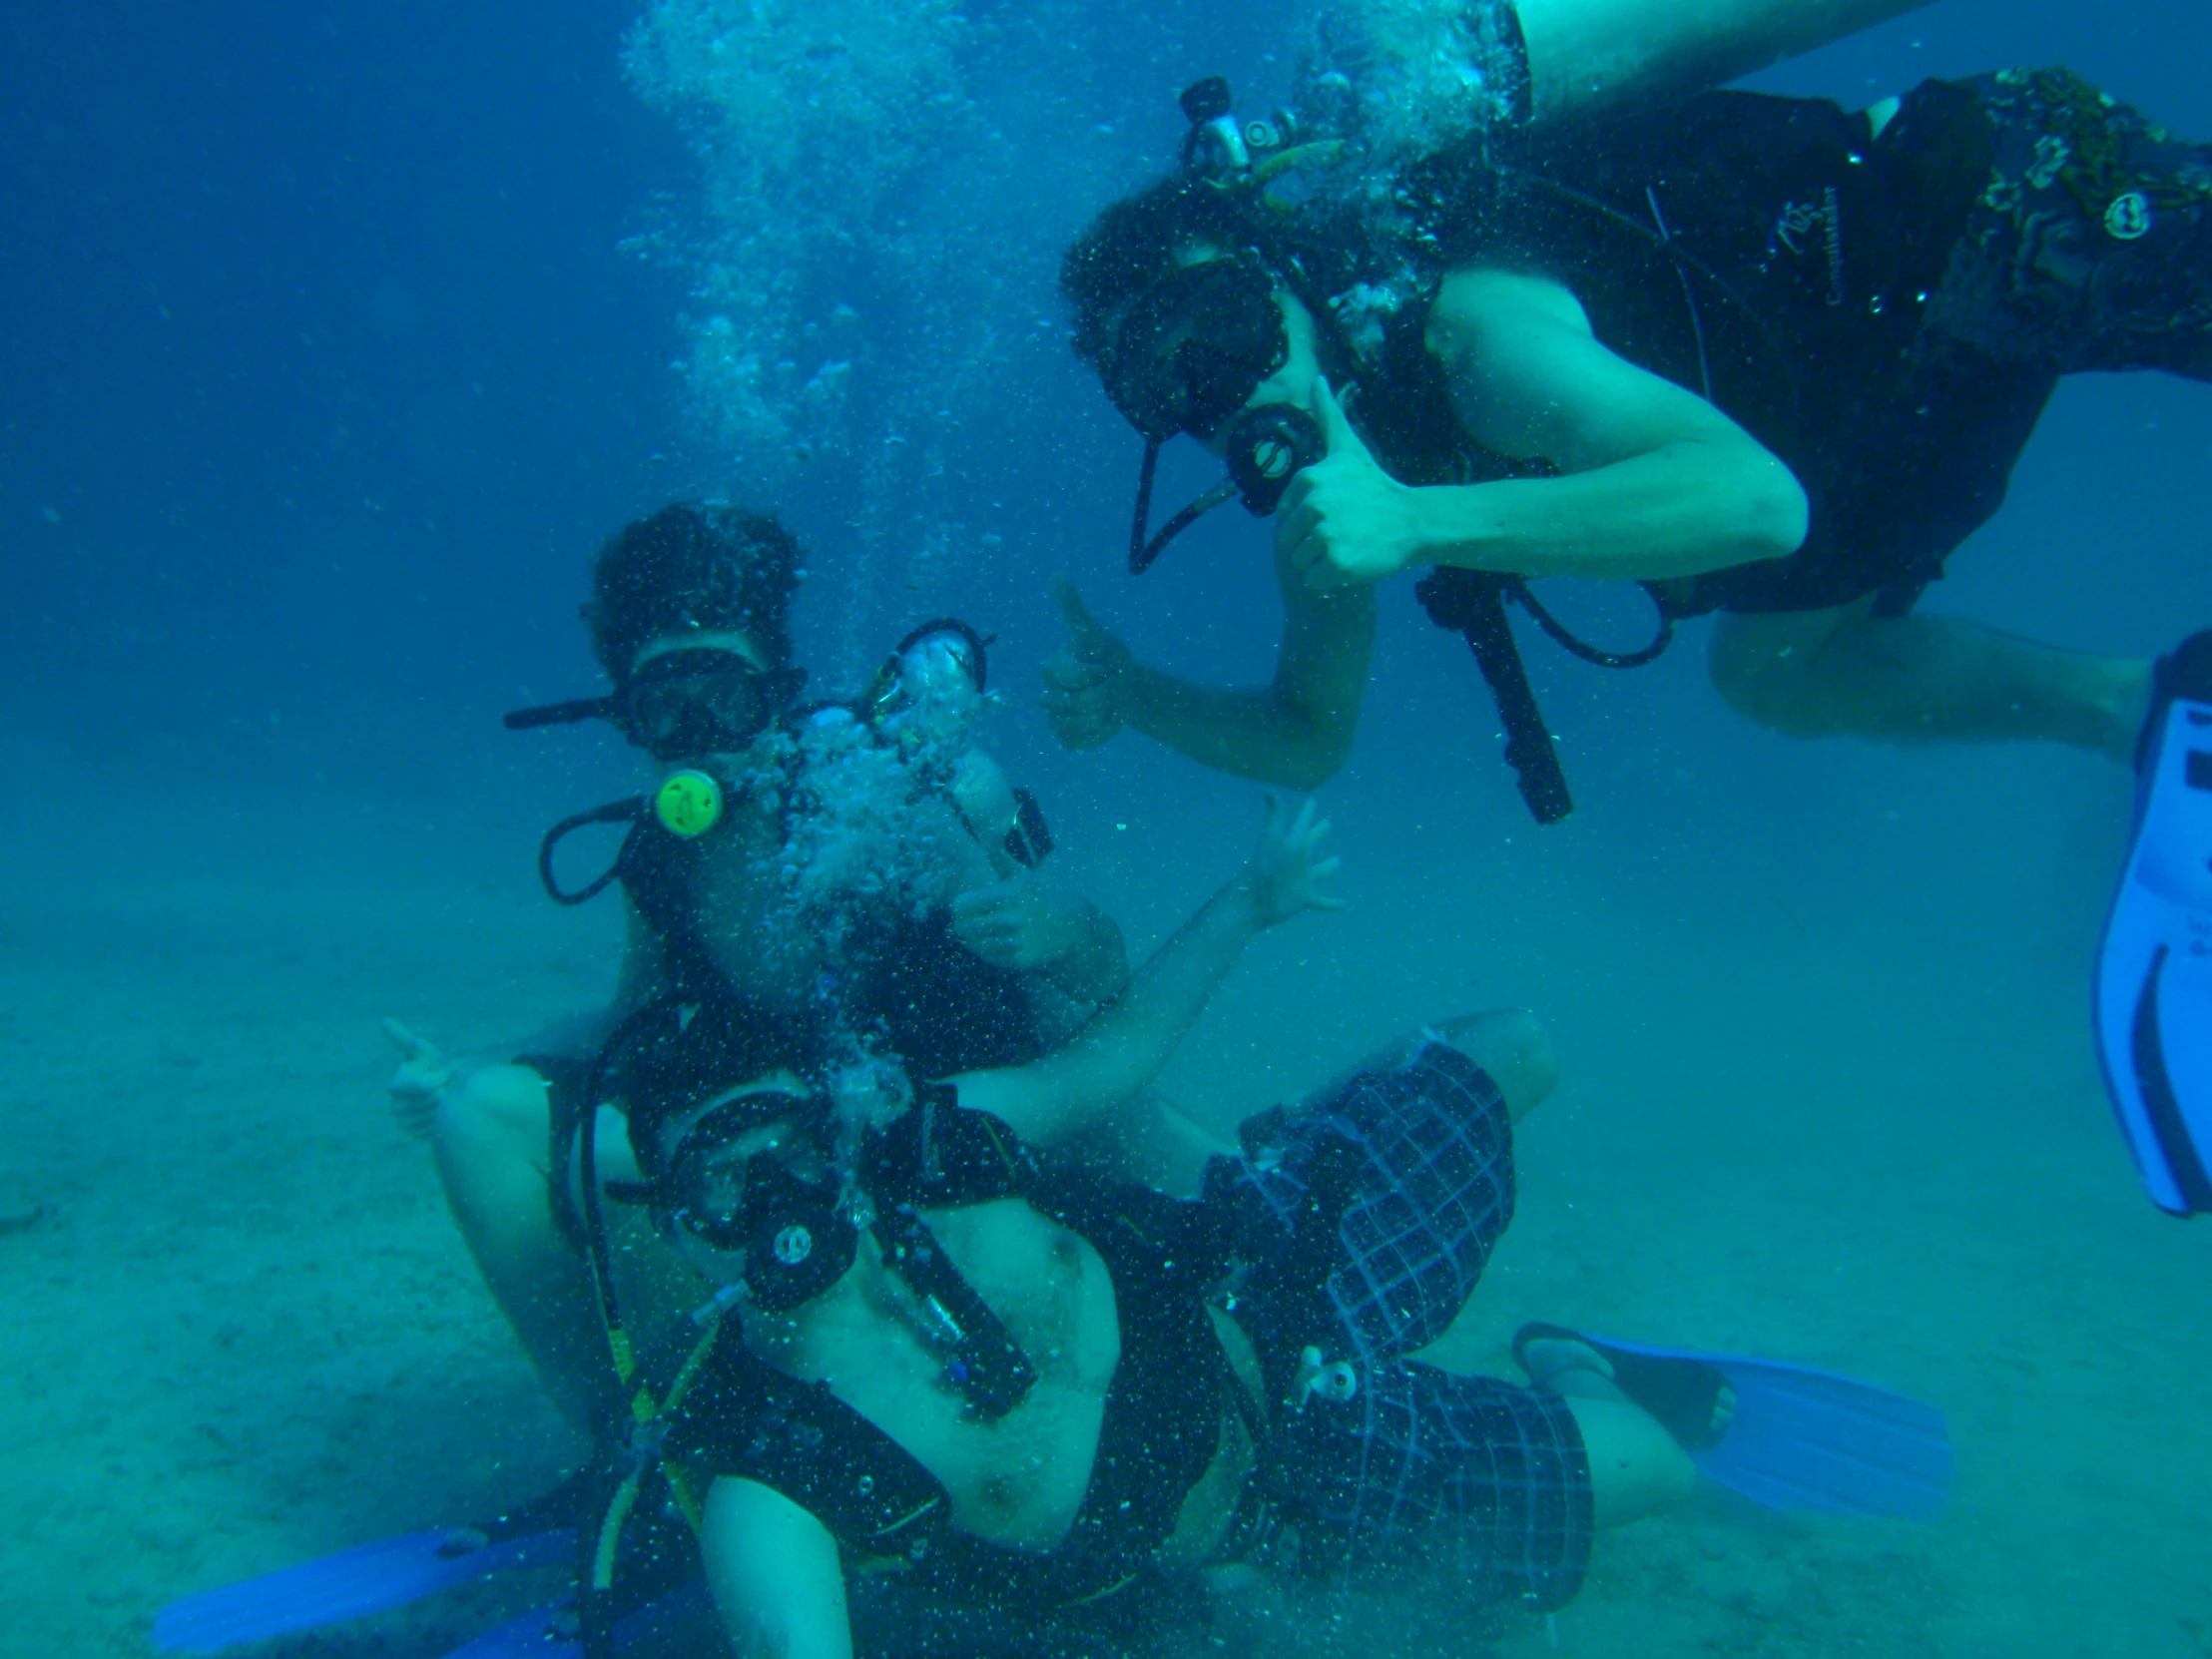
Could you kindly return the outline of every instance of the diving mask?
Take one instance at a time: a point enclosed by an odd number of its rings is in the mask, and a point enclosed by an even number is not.
[[[923,743],[964,744],[981,715],[987,683],[987,640],[966,623],[945,618],[926,621],[908,633],[895,647],[870,686],[866,700],[866,717],[878,731],[892,737],[910,736]]]
[[[763,671],[739,654],[720,648],[681,649],[650,659],[634,673],[622,692],[621,725],[629,739],[662,761],[741,751],[767,730],[798,689],[799,678],[790,672]]]
[[[517,730],[603,718],[613,722],[631,742],[666,762],[744,750],[788,708],[806,679],[804,670],[762,670],[742,654],[721,648],[700,647],[669,651],[642,664],[619,690],[608,696],[512,712],[503,718],[507,729]]]
[[[1108,397],[1147,440],[1130,540],[1131,574],[1141,574],[1189,524],[1234,496],[1259,517],[1273,513],[1293,475],[1326,453],[1320,428],[1309,413],[1285,402],[1248,406],[1256,391],[1289,360],[1289,333],[1272,273],[1250,254],[1208,261],[1174,270],[1131,305],[1101,366]],[[1149,532],[1151,496],[1160,447],[1180,431],[1206,441],[1220,437],[1230,476],[1170,519],[1156,535]]]
[[[1118,410],[1150,442],[1163,442],[1181,431],[1208,440],[1247,403],[1259,386],[1287,362],[1290,342],[1273,276],[1254,256],[1238,255],[1185,266],[1167,274],[1130,306],[1100,364],[1104,388]]]

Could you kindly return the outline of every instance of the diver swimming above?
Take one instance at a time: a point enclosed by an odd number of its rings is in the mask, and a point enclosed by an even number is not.
[[[2076,744],[2131,763],[2151,693],[2147,662],[2088,658],[1909,611],[1953,547],[1998,507],[2008,470],[2060,375],[2137,366],[2212,378],[2212,151],[2173,139],[2062,71],[1936,82],[1857,114],[1826,103],[1724,92],[1558,134],[1495,134],[1409,166],[1385,210],[1337,202],[1321,182],[1302,207],[1273,206],[1283,181],[1325,166],[1330,145],[1296,140],[1239,164],[1194,143],[1184,171],[1106,209],[1068,251],[1062,273],[1078,350],[1152,449],[1183,432],[1227,455],[1249,505],[1276,513],[1277,574],[1290,614],[1275,684],[1254,693],[1202,691],[1142,666],[1070,597],[1071,651],[1047,673],[1046,707],[1064,744],[1087,748],[1128,724],[1210,765],[1266,781],[1314,788],[1344,762],[1366,680],[1376,582],[1407,566],[1438,566],[1430,608],[1455,613],[1470,585],[1560,575],[1644,582],[1668,619],[1721,610],[1711,673],[1732,707],[1783,732],[1942,740],[2032,738]],[[1226,108],[1219,83],[1189,95],[1194,123]],[[1162,550],[1138,525],[1133,563]]]
[[[1345,764],[1368,680],[1379,582],[1407,566],[1434,566],[1415,591],[1435,622],[1466,639],[1491,687],[1523,798],[1541,823],[1564,818],[1573,803],[1512,639],[1510,603],[1587,661],[1628,668],[1659,654],[1676,620],[1718,610],[1708,672],[1729,706],[1781,734],[1932,742],[2046,740],[2096,751],[2137,770],[2139,844],[2177,834],[2189,869],[2212,853],[2189,812],[2180,710],[2212,707],[2212,633],[2197,633],[2157,662],[2080,654],[1913,608],[1955,547],[1998,509],[2011,468],[2062,375],[2131,368],[2212,379],[2212,148],[2178,140],[2061,69],[1929,82],[1867,110],[1723,91],[1557,131],[1491,131],[1403,165],[1387,190],[1333,190],[1328,177],[1345,147],[1279,119],[1239,124],[1218,80],[1185,94],[1191,132],[1181,172],[1107,208],[1068,250],[1061,275],[1077,349],[1146,444],[1129,563],[1142,571],[1197,514],[1234,496],[1275,520],[1275,573],[1288,615],[1273,681],[1256,691],[1198,687],[1146,665],[1063,585],[1070,645],[1045,668],[1044,708],[1063,745],[1092,748],[1128,726],[1221,771],[1312,790]],[[2212,1209],[2212,1058],[2131,1036],[2141,1007],[2164,1033],[2212,1030],[2212,989],[2155,965],[2212,926],[2212,898],[2138,880],[2133,859],[2107,952],[2100,1036],[2128,1132],[2155,1199],[2170,1210]],[[1656,602],[1661,627],[1647,649],[1613,655],[1576,640],[1542,608],[1530,577],[1635,580]],[[1182,433],[1225,456],[1230,478],[1152,533],[1148,496],[1159,447]]]
[[[606,1044],[553,1196],[568,1224],[565,1272],[495,1260],[469,1232],[488,1282],[556,1395],[588,1404],[601,1455],[555,1497],[458,1533],[422,1533],[174,1605],[156,1624],[161,1646],[196,1653],[411,1599],[468,1575],[574,1548],[580,1597],[487,1636],[468,1653],[611,1654],[674,1586],[701,1575],[737,1651],[831,1659],[853,1654],[1081,1653],[1186,1606],[1205,1566],[1250,1560],[1330,1575],[1401,1567],[1438,1536],[1474,1600],[1556,1608],[1578,1592],[1597,1530],[1671,1508],[1703,1473],[1774,1506],[1925,1519],[1942,1504],[1952,1459],[1940,1412],[1858,1382],[1770,1362],[1641,1347],[1551,1326],[1524,1327],[1514,1349],[1529,1384],[1451,1373],[1406,1357],[1440,1337],[1466,1302],[1516,1207],[1512,1125],[1550,1092],[1555,1068],[1541,1027],[1521,1012],[1477,1015],[1399,1040],[1302,1103],[1250,1119],[1189,1203],[1032,1156],[1030,1140],[1119,1109],[1166,1060],[1249,939],[1329,899],[1312,803],[1274,809],[1255,854],[1067,1045],[1030,1064],[856,1088],[818,1035],[725,1001],[650,1004]]]

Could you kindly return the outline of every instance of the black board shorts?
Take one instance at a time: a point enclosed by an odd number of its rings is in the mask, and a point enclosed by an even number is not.
[[[1933,336],[2053,373],[2150,369],[2212,380],[2212,147],[2182,141],[2063,69],[2007,71],[1962,83],[1973,91],[1990,133],[1990,165],[1937,291],[1927,326]]]
[[[1469,1297],[1514,1209],[1511,1123],[1497,1085],[1457,1049],[1431,1041],[1390,1072],[1360,1074],[1316,1110],[1281,1121],[1241,1159],[1216,1159],[1207,1172],[1207,1201],[1228,1206],[1241,1258],[1254,1265],[1234,1311],[1254,1334],[1272,1399],[1288,1397],[1304,1349],[1349,1366],[1356,1385],[1345,1399],[1314,1392],[1281,1415],[1277,1449],[1285,1501],[1329,1566],[1381,1566],[1435,1541],[1451,1547],[1455,1569],[1480,1598],[1555,1609],[1574,1597],[1586,1572],[1594,1524],[1588,1458],[1573,1416],[1557,1393],[1449,1373],[1403,1356],[1439,1338]]]

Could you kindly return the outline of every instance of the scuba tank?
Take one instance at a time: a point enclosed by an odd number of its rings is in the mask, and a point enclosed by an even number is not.
[[[1510,0],[1528,66],[1528,121],[1541,125],[1629,102],[1680,96],[1716,86],[1841,39],[1931,2],[1927,0],[1714,0],[1692,7],[1670,0]]]
[[[1303,115],[1386,159],[1428,151],[1481,131],[1554,124],[1700,92],[1825,45],[1923,5],[1930,0],[1703,0],[1693,7],[1674,0],[1441,0],[1417,6],[1385,5],[1374,0],[1331,0],[1321,11],[1293,101]]]

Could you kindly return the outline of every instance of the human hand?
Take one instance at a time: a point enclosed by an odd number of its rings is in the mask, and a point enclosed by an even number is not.
[[[1030,971],[1061,960],[1086,941],[1088,910],[1082,899],[1023,868],[1007,879],[959,894],[952,900],[952,929],[955,939],[985,962],[1009,970]]]
[[[1041,702],[1054,735],[1067,749],[1080,751],[1104,745],[1127,721],[1119,693],[1119,679],[1134,662],[1130,648],[1095,619],[1072,584],[1063,577],[1054,582],[1053,591],[1071,635],[1067,648],[1039,667],[1044,686]]]
[[[1325,378],[1316,376],[1310,407],[1321,423],[1327,447],[1324,458],[1296,474],[1285,492],[1276,514],[1277,550],[1310,587],[1321,588],[1381,580],[1416,560],[1420,550],[1413,509],[1413,490],[1388,476],[1352,424]]]
[[[387,1085],[392,1115],[401,1128],[417,1139],[429,1138],[442,1092],[455,1080],[456,1072],[437,1047],[394,1019],[386,1018],[381,1022],[384,1034],[403,1057]]]
[[[1015,793],[995,761],[986,752],[971,749],[961,756],[954,769],[950,785],[951,798],[965,823],[988,852],[998,850],[1017,822],[1019,807]]]
[[[1275,926],[1306,909],[1335,910],[1346,907],[1343,898],[1319,892],[1316,882],[1337,872],[1342,862],[1337,856],[1317,857],[1318,842],[1332,829],[1328,820],[1319,818],[1317,804],[1309,798],[1294,810],[1271,795],[1266,798],[1270,817],[1248,867],[1247,876],[1262,928]]]

